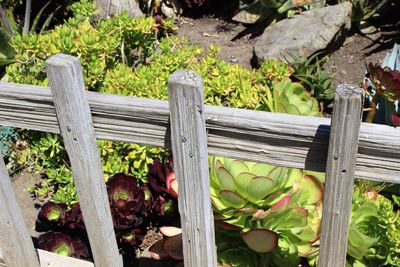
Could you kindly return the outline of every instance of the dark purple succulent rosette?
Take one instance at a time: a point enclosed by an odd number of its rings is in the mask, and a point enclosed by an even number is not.
[[[123,230],[141,226],[145,220],[146,216],[146,198],[145,193],[146,187],[141,187],[138,180],[134,177],[119,172],[110,178],[107,183],[107,189],[112,215],[115,229]]]
[[[149,188],[152,195],[151,204],[151,209],[153,212],[153,218],[156,217],[156,220],[160,220],[160,216],[173,216],[177,214],[177,196],[176,191],[172,190],[171,183],[175,178],[175,174],[173,168],[172,156],[163,162],[159,160],[154,160],[152,164],[149,167],[149,172],[147,177],[148,181]]]
[[[73,238],[66,234],[59,232],[50,232],[40,235],[38,239],[38,245],[39,249],[45,250],[51,252],[64,256],[74,257],[80,259],[90,259],[90,253],[87,245],[81,239],[77,238]]]
[[[67,206],[64,204],[58,204],[51,202],[46,202],[41,208],[38,214],[38,222],[41,226],[42,227],[48,227],[52,228],[56,227],[60,227],[64,226],[66,218],[67,210]]]
[[[77,203],[72,205],[70,210],[67,213],[65,223],[65,228],[66,228],[70,230],[78,231],[86,234],[86,230],[81,209],[79,203]]]
[[[118,242],[123,246],[132,246],[137,247],[141,245],[144,238],[145,234],[145,233],[142,228],[132,228],[132,229],[117,231],[116,235],[117,239]]]

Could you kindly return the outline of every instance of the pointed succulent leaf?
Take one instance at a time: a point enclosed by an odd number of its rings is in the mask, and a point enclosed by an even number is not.
[[[166,183],[167,187],[168,193],[170,193],[172,197],[178,198],[179,195],[178,190],[178,183],[175,177],[175,173],[173,172],[171,172],[167,177]]]
[[[225,168],[224,167],[220,167],[217,171],[217,178],[221,189],[224,190],[229,190],[235,192],[236,190],[236,185],[235,180],[231,173]]]
[[[236,185],[237,186],[236,188],[239,193],[244,197],[247,198],[249,194],[248,191],[248,186],[250,182],[255,176],[254,174],[247,172],[243,172],[245,173],[240,173],[239,175],[235,177]]]
[[[271,193],[271,192],[274,187],[274,183],[271,178],[263,177],[254,177],[249,183],[247,189],[249,199],[251,200],[253,199],[254,201],[261,200]]]
[[[255,163],[251,168],[250,173],[254,174],[256,176],[268,176],[268,172],[269,174],[273,167],[273,166],[269,164],[257,163]]]
[[[319,236],[319,234],[313,230],[310,226],[306,225],[301,231],[301,232],[297,234],[297,238],[298,237],[302,240],[308,242],[312,242],[316,240]]]
[[[277,247],[278,243],[278,234],[272,231],[265,229],[255,229],[241,234],[242,239],[243,239],[250,249],[251,249],[259,253],[267,253],[272,251]]]
[[[183,251],[182,234],[181,234],[165,238],[164,242],[163,242],[162,246],[165,252],[172,258],[176,260],[183,260]]]
[[[291,196],[289,195],[287,195],[280,200],[274,205],[271,208],[271,212],[284,211],[288,209],[289,207],[293,206],[293,201]]]
[[[277,187],[281,188],[281,187],[285,186],[286,181],[285,180],[287,169],[282,167],[275,167],[271,169],[271,170],[266,176],[271,179],[275,183]]]
[[[281,230],[294,228],[303,227],[307,225],[307,221],[308,211],[305,209],[298,207],[297,207],[286,211],[287,212],[281,212],[273,214],[272,212],[269,216],[273,216],[274,220],[275,219],[273,228]]]
[[[220,193],[221,199],[230,205],[235,208],[241,208],[246,204],[246,200],[236,193],[228,190],[221,190]]]
[[[249,169],[247,165],[244,161],[238,160],[233,160],[231,164],[228,169],[232,176],[235,177],[239,175],[241,173],[245,172],[249,172]]]
[[[162,239],[153,244],[149,249],[149,253],[150,257],[154,259],[159,260],[165,259],[169,257],[168,255],[163,248],[163,244],[164,240]]]
[[[321,201],[322,201],[323,193],[323,187],[321,182],[315,177],[311,175],[304,175],[302,179],[301,179],[297,189],[295,198],[297,202],[305,204],[315,204]]]

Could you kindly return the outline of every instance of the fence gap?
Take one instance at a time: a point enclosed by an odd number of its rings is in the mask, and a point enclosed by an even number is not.
[[[364,95],[363,94],[363,89],[344,84],[338,86],[335,94],[333,115],[331,121],[331,126],[329,144],[329,148],[327,158],[326,177],[324,197],[320,248],[319,267],[345,267],[346,259],[348,236],[348,230],[352,201],[352,197],[358,145],[359,133],[361,121]]]
[[[169,91],[169,102],[171,126],[171,142],[174,159],[174,165],[179,188],[179,197],[178,202],[181,219],[183,244],[184,262],[184,267],[198,267],[202,266],[215,267],[217,262],[216,255],[214,224],[210,196],[210,187],[207,146],[207,139],[204,114],[204,97],[202,81],[200,77],[197,73],[190,71],[176,71],[169,79],[168,83]]]
[[[4,161],[3,157],[0,153],[0,209],[1,213],[0,218],[0,245],[5,262],[7,267],[39,267],[39,261],[28,229],[23,218],[22,213],[17,203],[16,197]]]
[[[46,60],[46,69],[53,98],[58,121],[68,155],[70,160],[76,188],[96,267],[113,267],[122,266],[115,237],[107,193],[105,183],[103,177],[103,173],[90,110],[86,96],[81,65],[78,58],[62,54],[58,54]]]

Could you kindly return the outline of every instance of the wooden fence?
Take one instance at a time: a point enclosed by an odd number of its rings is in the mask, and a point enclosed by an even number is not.
[[[179,185],[179,208],[182,224],[184,248],[184,263],[186,267],[216,267],[216,258],[213,219],[209,193],[208,154],[268,163],[281,166],[293,167],[326,172],[326,176],[319,267],[344,267],[345,261],[352,191],[354,177],[391,182],[400,182],[400,129],[387,126],[361,123],[363,90],[346,85],[339,86],[336,92],[332,119],[300,116],[211,106],[204,106],[202,82],[198,74],[190,71],[177,71],[169,78],[169,101],[154,100],[86,92],[79,59],[60,54],[46,60],[46,68],[51,88],[7,83],[0,83],[0,125],[4,125],[61,134],[70,159],[73,174],[93,254],[95,267],[116,267],[122,265],[116,243],[96,139],[130,142],[172,148],[176,173]],[[59,267],[94,266],[89,262],[63,257],[34,248],[20,211],[17,206],[11,183],[2,158],[0,162],[0,238],[0,266],[21,267],[55,266]]]

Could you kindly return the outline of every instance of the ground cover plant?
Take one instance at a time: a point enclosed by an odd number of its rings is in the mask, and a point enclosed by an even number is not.
[[[322,116],[319,101],[329,101],[329,78],[307,60],[290,65],[274,60],[264,62],[259,69],[251,70],[218,59],[218,46],[212,46],[206,50],[170,34],[173,29],[172,21],[165,19],[161,25],[152,18],[133,19],[124,14],[98,22],[93,16],[96,10],[90,1],[83,1],[71,6],[74,16],[52,30],[39,34],[15,35],[12,40],[16,62],[8,66],[4,81],[43,85],[48,85],[43,62],[53,54],[61,52],[78,56],[82,63],[87,90],[125,95],[163,99],[167,98],[167,79],[176,69],[191,69],[199,72],[204,81],[205,101],[208,104],[311,116]],[[323,176],[302,170],[283,168],[224,158],[210,158],[212,200],[217,222],[216,233],[219,263],[228,266],[297,266],[301,264],[315,267],[318,257],[318,243],[322,201]],[[163,149],[117,142],[98,141],[118,243],[122,253],[128,258],[135,254],[150,226],[160,227],[163,238],[152,252],[156,258],[169,257],[179,262],[182,258],[181,240],[179,236],[179,220],[176,208],[177,188],[169,152]],[[51,134],[18,131],[19,141],[11,146],[8,166],[12,170],[27,167],[45,174],[45,180],[30,189],[38,197],[52,200],[43,206],[38,219],[38,226],[50,231],[38,239],[39,247],[64,255],[90,259],[90,251],[67,157],[60,136]],[[348,266],[398,266],[399,240],[398,212],[394,211],[393,204],[374,187],[358,187],[354,197],[349,241]],[[260,246],[258,238],[269,241]],[[6,133],[7,140],[16,139]],[[269,189],[262,192],[259,187]]]

